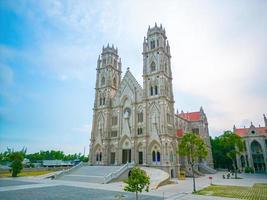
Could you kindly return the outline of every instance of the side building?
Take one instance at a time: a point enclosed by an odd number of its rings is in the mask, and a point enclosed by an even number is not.
[[[245,146],[245,151],[239,156],[237,156],[237,164],[238,168],[242,171],[247,167],[248,167],[252,168],[255,172],[260,173],[266,173],[267,171],[267,119],[265,114],[263,115],[264,119],[264,126],[261,127],[260,125],[257,127],[253,125],[253,122],[247,129],[246,127],[242,128],[236,128],[234,125],[233,130],[233,132],[238,135],[244,140]]]
[[[175,119],[176,129],[176,134],[178,138],[178,140],[187,132],[191,132],[196,134],[200,136],[203,140],[206,145],[207,145],[208,149],[208,155],[206,159],[204,160],[199,160],[199,164],[203,164],[207,166],[212,170],[214,166],[213,164],[213,160],[209,133],[208,122],[207,117],[202,107],[201,107],[199,111],[193,112],[183,112],[182,110],[180,114],[177,110]],[[186,158],[180,157],[180,164],[183,169],[189,168],[189,166],[188,162]]]

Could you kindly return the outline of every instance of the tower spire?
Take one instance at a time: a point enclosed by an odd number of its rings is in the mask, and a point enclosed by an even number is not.
[[[265,127],[267,127],[267,119],[265,114],[263,114],[264,119]]]

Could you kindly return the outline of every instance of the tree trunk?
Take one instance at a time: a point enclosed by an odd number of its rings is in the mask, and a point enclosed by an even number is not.
[[[196,191],[195,180],[195,176],[193,166],[195,165],[191,164],[192,171],[193,179],[193,193],[197,192]]]
[[[233,160],[233,164],[235,176],[235,179],[237,179],[237,172],[235,160]]]
[[[136,200],[138,200],[138,192],[136,192]]]

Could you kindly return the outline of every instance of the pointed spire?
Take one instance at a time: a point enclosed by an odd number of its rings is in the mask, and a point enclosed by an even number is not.
[[[160,29],[162,29],[162,24],[160,24]]]
[[[236,128],[235,124],[233,127],[233,132],[235,132]]]
[[[112,44],[112,49],[114,49],[114,44]]]
[[[199,111],[204,113],[203,107],[201,105],[200,109],[201,110]]]
[[[109,48],[109,44],[108,42],[107,48]]]
[[[177,116],[179,113],[178,108],[176,111]]]
[[[267,119],[265,114],[263,114],[264,119],[265,127],[267,127]]]
[[[155,27],[157,27],[157,23],[155,21]]]

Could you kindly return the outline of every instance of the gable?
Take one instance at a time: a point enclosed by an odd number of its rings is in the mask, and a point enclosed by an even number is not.
[[[136,93],[136,98],[137,102],[143,101],[142,100],[142,88],[130,71],[128,69],[120,84],[116,94],[113,102],[115,106],[120,104],[123,97],[127,96],[134,101],[135,95]]]

